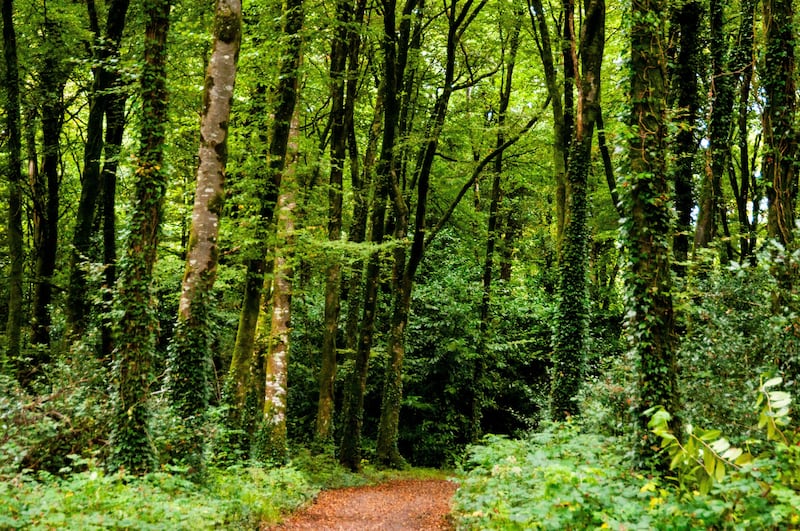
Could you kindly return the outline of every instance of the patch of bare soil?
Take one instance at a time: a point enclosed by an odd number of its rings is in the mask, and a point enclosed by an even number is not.
[[[293,515],[278,526],[264,529],[279,530],[352,531],[434,531],[455,529],[449,518],[451,499],[457,487],[455,482],[444,480],[432,479],[428,480],[397,480],[377,485],[323,491],[310,507]]]

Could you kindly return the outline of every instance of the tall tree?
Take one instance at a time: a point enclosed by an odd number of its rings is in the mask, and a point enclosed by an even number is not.
[[[487,347],[491,317],[490,308],[495,259],[495,251],[502,230],[500,225],[502,216],[501,212],[503,196],[503,158],[502,153],[495,158],[492,170],[492,184],[487,229],[486,252],[483,266],[479,332],[478,357],[476,375],[480,376],[473,384],[471,431],[470,439],[476,442],[479,438],[481,433],[480,425],[485,397],[482,387],[489,351]],[[519,47],[522,16],[516,12],[506,50],[505,42],[501,51],[504,68],[501,80],[496,122],[497,126],[496,147],[502,146],[505,141],[506,114],[510,103],[516,58]]]
[[[768,203],[768,234],[785,245],[793,241],[798,174],[796,166],[797,136],[795,129],[796,102],[795,63],[794,49],[796,38],[792,0],[764,0],[763,5],[763,21],[766,37],[764,56],[764,66],[761,78],[766,100],[762,116],[764,141],[763,177],[765,181]]]
[[[383,32],[381,47],[383,53],[382,76],[383,131],[379,160],[376,167],[377,179],[370,220],[372,244],[382,244],[384,237],[388,194],[396,169],[394,152],[397,133],[397,125],[400,115],[398,73],[398,34],[396,25],[397,9],[397,0],[382,0],[383,16]],[[356,350],[353,354],[354,368],[345,384],[342,417],[342,431],[339,449],[339,460],[342,465],[354,471],[360,470],[362,453],[361,442],[364,401],[370,354],[374,332],[381,262],[380,252],[374,250],[369,258],[366,270],[361,322]],[[409,19],[417,0],[408,0],[402,13]]]
[[[259,221],[253,258],[247,261],[245,288],[234,350],[226,383],[226,400],[230,406],[228,424],[231,429],[248,431],[247,439],[252,426],[248,414],[256,414],[263,409],[263,395],[254,397],[258,403],[250,408],[247,403],[249,390],[258,386],[262,376],[253,372],[254,367],[259,367],[259,361],[253,357],[256,351],[254,343],[261,305],[265,280],[268,231],[277,202],[282,174],[285,164],[291,122],[297,99],[302,41],[301,31],[304,19],[303,0],[285,0],[283,7],[283,23],[282,32],[287,40],[281,52],[279,81],[275,93],[275,105],[269,138],[268,167],[258,192],[259,212]],[[249,441],[240,441],[244,447],[249,446]],[[265,91],[266,87],[258,86],[258,92]]]
[[[605,0],[586,1],[580,45],[574,39],[571,44],[573,60],[577,65],[578,53],[580,58],[580,73],[576,80],[578,96],[573,138],[570,145],[566,182],[566,202],[564,231],[559,260],[559,292],[554,339],[553,372],[551,394],[551,413],[556,420],[579,413],[577,396],[582,382],[586,355],[589,311],[586,279],[589,253],[588,202],[588,181],[592,161],[591,152],[594,130],[600,111],[600,75],[605,38]],[[566,13],[567,25],[572,25],[574,14]]]
[[[675,193],[676,229],[673,241],[674,269],[679,276],[685,274],[685,264],[689,257],[689,233],[691,229],[691,219],[694,202],[693,194],[694,160],[698,145],[697,132],[699,105],[698,74],[702,68],[702,57],[701,24],[704,18],[703,7],[699,1],[693,0],[674,5],[670,25],[673,35],[672,39],[677,50],[670,64],[674,65],[671,72],[671,94],[676,111],[674,113],[679,124],[674,143],[675,162],[673,172],[673,178]]]
[[[298,156],[299,152],[299,117],[296,111],[291,123],[287,149],[287,159],[281,182],[281,190],[278,200],[277,239],[271,304],[264,299],[256,348],[266,350],[266,366],[263,416],[253,451],[256,460],[284,463],[288,457],[287,424],[288,369],[290,350],[291,314],[291,301],[294,282],[295,218]]]
[[[203,114],[201,118],[197,176],[191,229],[178,312],[178,317],[168,363],[168,383],[172,406],[187,428],[186,437],[175,451],[176,457],[198,471],[202,469],[203,437],[200,431],[210,395],[209,368],[211,361],[210,342],[212,293],[218,261],[218,245],[219,227],[224,199],[224,186],[227,155],[228,127],[233,97],[241,36],[242,8],[240,0],[217,0],[213,36],[214,42],[206,73]]]
[[[103,120],[109,110],[113,108],[118,95],[113,92],[120,76],[115,68],[118,62],[120,44],[130,0],[114,0],[109,4],[105,30],[101,36],[99,28],[95,28],[93,58],[96,64],[90,96],[89,111],[86,127],[86,141],[84,149],[80,199],[77,207],[70,262],[70,277],[67,295],[66,315],[69,332],[74,338],[80,338],[85,329],[87,314],[87,290],[86,271],[82,264],[89,259],[95,217],[100,205],[102,184],[101,159],[105,141]],[[97,15],[94,2],[87,2],[90,20],[97,20]],[[106,155],[117,156],[114,146],[106,149]],[[113,124],[109,122],[109,131],[113,129]]]
[[[151,294],[152,272],[155,261],[162,215],[162,206],[168,180],[164,165],[164,142],[167,120],[167,91],[166,82],[167,36],[169,28],[170,0],[145,0],[144,5],[145,21],[144,61],[141,78],[142,104],[141,137],[137,164],[133,204],[124,258],[119,265],[120,280],[118,286],[117,299],[120,315],[114,362],[114,409],[111,436],[111,466],[139,474],[152,470],[157,459],[150,434],[149,390],[153,377],[154,334],[157,326]]]
[[[353,29],[354,25],[360,25],[364,17],[365,0],[358,1],[354,11],[349,0],[338,0],[336,11],[336,22],[330,56],[331,103],[330,124],[331,134],[330,153],[330,172],[328,200],[328,239],[333,242],[340,240],[342,235],[343,181],[349,133],[353,126],[353,115],[355,104],[355,84],[358,73],[358,64],[361,40],[359,33]],[[315,436],[316,441],[323,445],[332,442],[333,430],[334,386],[336,367],[337,341],[340,307],[341,263],[335,259],[326,268],[323,342],[322,346],[318,409]]]
[[[8,232],[10,266],[8,276],[9,299],[6,332],[7,349],[5,353],[5,363],[10,364],[12,368],[20,369],[23,310],[23,266],[24,262],[22,216],[22,177],[20,84],[17,51],[16,32],[13,19],[13,0],[3,0],[2,12],[6,99],[5,104],[6,124],[8,139],[8,167],[6,171],[9,192],[7,228]],[[0,363],[0,371],[4,368]]]
[[[39,95],[41,108],[42,160],[41,170],[34,185],[33,198],[35,213],[36,268],[32,307],[32,326],[31,343],[37,347],[32,369],[36,370],[49,361],[50,357],[49,349],[51,320],[50,308],[53,297],[53,275],[56,269],[57,253],[59,245],[59,207],[61,176],[61,136],[65,113],[64,90],[71,69],[61,23],[46,9],[42,35],[45,52],[39,75]]]
[[[626,211],[621,236],[629,254],[629,265],[626,279],[627,335],[639,362],[638,375],[639,410],[638,414],[639,440],[637,447],[640,456],[645,462],[654,460],[658,445],[648,439],[646,410],[658,404],[673,412],[677,412],[678,400],[674,338],[674,316],[672,303],[669,240],[671,229],[670,196],[665,164],[666,106],[667,85],[663,34],[667,12],[664,0],[633,0],[631,16],[631,97],[632,105],[630,147],[630,170],[624,187],[627,191],[624,201]]]

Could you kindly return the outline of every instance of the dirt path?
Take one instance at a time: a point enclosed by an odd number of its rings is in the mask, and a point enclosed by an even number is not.
[[[395,480],[380,485],[331,490],[322,492],[311,506],[288,519],[280,526],[269,528],[273,530],[358,531],[430,531],[455,529],[449,521],[450,501],[458,485],[450,481],[433,479],[429,480]]]

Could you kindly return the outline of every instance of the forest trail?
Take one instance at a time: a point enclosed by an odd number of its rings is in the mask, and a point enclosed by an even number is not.
[[[457,488],[456,482],[440,479],[420,480],[394,480],[376,485],[322,491],[312,505],[290,517],[278,526],[262,529],[275,531],[304,530],[329,531],[434,531],[455,529],[449,518],[451,499]]]

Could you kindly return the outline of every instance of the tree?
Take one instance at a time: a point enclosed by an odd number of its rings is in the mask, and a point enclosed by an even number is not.
[[[581,60],[580,77],[576,77],[578,100],[575,116],[574,136],[570,144],[566,178],[566,204],[563,236],[559,261],[559,294],[555,326],[551,415],[558,420],[579,413],[577,396],[582,382],[586,355],[586,343],[589,308],[586,282],[589,247],[588,211],[589,207],[587,189],[592,160],[591,151],[594,128],[600,112],[600,75],[605,37],[605,4],[603,0],[586,2],[579,50],[576,39],[571,42],[573,61],[577,65],[577,58]],[[565,13],[567,26],[574,24],[574,13]]]
[[[661,0],[634,0],[632,4],[631,51],[631,95],[632,107],[629,161],[630,168],[624,188],[628,191],[624,200],[626,208],[621,236],[628,252],[628,267],[626,281],[627,334],[638,363],[638,383],[639,405],[638,416],[639,438],[637,448],[639,456],[646,463],[656,461],[657,442],[649,442],[647,425],[649,417],[646,412],[657,404],[677,413],[678,398],[674,341],[674,316],[672,304],[669,241],[671,230],[670,201],[665,162],[666,108],[667,85],[663,50],[666,4]]]
[[[151,294],[152,273],[157,254],[163,201],[168,181],[164,163],[164,141],[167,119],[166,65],[170,7],[170,0],[147,0],[144,5],[146,19],[143,68],[141,77],[142,105],[141,140],[135,175],[134,199],[124,257],[119,266],[120,277],[117,293],[119,321],[114,362],[114,411],[111,432],[111,466],[137,474],[141,474],[154,469],[156,458],[150,434],[149,388],[152,382],[155,319]]]
[[[31,370],[35,372],[50,361],[50,328],[52,323],[50,306],[53,300],[53,276],[55,272],[59,242],[60,187],[62,178],[61,137],[66,107],[64,99],[64,91],[71,69],[61,21],[57,20],[55,15],[45,10],[42,34],[44,51],[44,57],[38,73],[39,81],[39,105],[41,105],[42,159],[41,172],[37,173],[33,186],[33,202],[35,215],[34,232],[36,264],[35,280],[32,307],[32,320],[31,344],[37,347]]]
[[[4,370],[7,363],[19,373],[21,369],[21,347],[23,312],[23,267],[24,261],[23,248],[22,209],[21,130],[20,89],[16,33],[13,20],[13,0],[3,0],[2,11],[6,98],[5,106],[8,150],[7,173],[9,195],[7,220],[10,264],[8,276],[9,295],[6,334],[7,349],[0,361],[0,370]]]
[[[302,42],[301,30],[303,25],[304,15],[302,0],[285,0],[283,7],[283,23],[282,32],[286,39],[285,47],[282,51],[279,79],[275,94],[276,100],[269,138],[268,166],[258,193],[259,222],[253,251],[255,258],[248,259],[245,286],[234,350],[226,382],[226,400],[229,405],[228,427],[233,430],[246,432],[245,439],[249,439],[255,418],[248,415],[259,415],[263,408],[263,394],[253,397],[255,404],[248,404],[248,394],[260,385],[259,380],[263,380],[261,360],[257,359],[254,342],[260,311],[267,264],[268,229],[272,220],[279,192],[282,174],[285,164],[291,122],[297,99]],[[241,440],[242,450],[249,445],[249,440]],[[260,84],[256,91],[262,93],[267,88]]]
[[[80,338],[85,330],[87,315],[87,282],[84,264],[90,257],[91,244],[97,212],[107,209],[113,205],[100,205],[104,173],[101,169],[101,159],[105,140],[111,140],[105,147],[107,165],[118,153],[121,140],[116,141],[112,134],[116,127],[114,118],[119,96],[112,91],[118,90],[119,74],[115,66],[119,58],[119,49],[130,0],[113,0],[109,6],[105,29],[101,36],[97,22],[97,14],[94,2],[87,2],[94,35],[93,58],[97,65],[93,71],[93,80],[91,90],[83,159],[83,174],[80,198],[77,206],[70,261],[70,278],[67,295],[67,325],[73,338]],[[104,116],[108,121],[107,136],[104,136]],[[105,261],[108,268],[112,262]]]
[[[214,29],[214,42],[206,74],[195,196],[185,273],[183,279],[176,327],[169,359],[168,385],[173,409],[189,430],[183,444],[175,450],[176,457],[198,471],[202,469],[203,449],[203,437],[200,431],[210,395],[209,367],[211,362],[210,341],[210,310],[219,254],[218,245],[219,227],[224,199],[224,184],[227,159],[228,127],[232,105],[241,36],[242,9],[240,0],[217,0]]]
[[[763,4],[763,21],[765,32],[764,66],[761,79],[766,101],[762,116],[764,147],[762,175],[765,181],[768,203],[768,234],[785,245],[793,242],[798,173],[796,168],[797,136],[795,129],[795,119],[797,103],[795,73],[793,3],[789,0],[766,0]]]
[[[291,305],[293,287],[295,243],[296,174],[298,155],[299,118],[295,112],[291,125],[287,148],[287,159],[281,180],[281,192],[278,199],[277,239],[271,307],[268,300],[264,300],[256,344],[260,355],[266,355],[265,392],[263,416],[255,443],[254,456],[257,460],[284,463],[288,457],[287,424],[288,366],[290,351],[291,318],[292,314]]]

